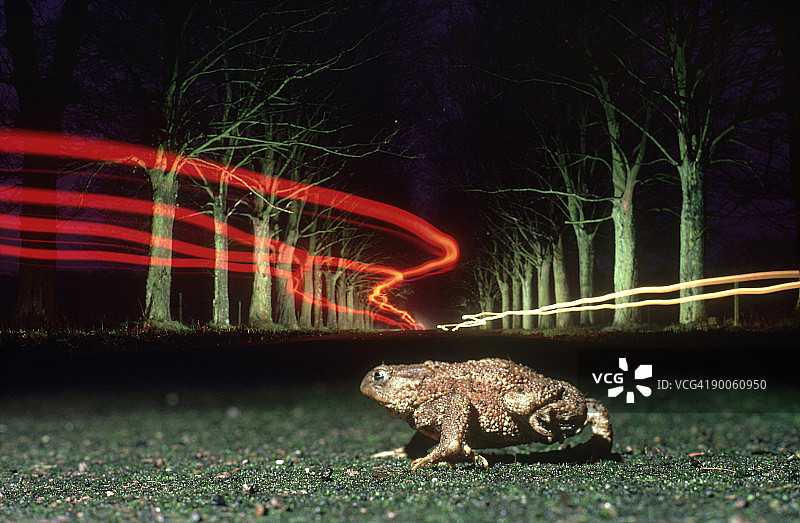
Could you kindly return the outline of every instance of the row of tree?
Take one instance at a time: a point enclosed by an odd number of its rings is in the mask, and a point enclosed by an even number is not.
[[[149,181],[149,196],[157,209],[148,225],[153,238],[167,239],[150,245],[143,311],[146,321],[158,325],[172,325],[172,239],[177,232],[175,209],[187,207],[214,218],[213,242],[215,253],[211,324],[220,327],[231,325],[228,252],[231,248],[230,226],[252,231],[254,272],[248,322],[256,327],[368,327],[372,318],[344,310],[366,308],[369,283],[344,266],[309,272],[296,281],[284,275],[297,267],[296,247],[312,254],[379,263],[382,255],[367,248],[376,242],[376,236],[300,199],[276,197],[266,181],[235,189],[227,179],[183,178],[178,173],[185,158],[203,158],[310,185],[339,183],[348,161],[391,148],[390,142],[397,129],[365,114],[362,82],[372,63],[385,53],[377,10],[343,2],[320,3],[239,1],[235,2],[154,1],[96,2],[65,0],[57,10],[23,0],[4,2],[4,36],[5,124],[10,127],[97,135],[149,144],[157,151],[155,164],[135,169],[133,175]],[[53,324],[57,319],[54,296],[57,269],[23,257],[20,262],[16,321],[28,325]],[[95,175],[88,184],[52,174],[65,166],[52,158],[26,155],[20,168],[21,186],[57,190],[65,184],[77,184],[81,190],[117,192],[124,190],[139,198],[143,191]],[[20,231],[22,246],[57,248],[56,231],[35,233]],[[62,209],[25,205],[20,210],[21,220],[34,216],[66,217]],[[295,290],[327,298],[341,310],[326,309],[297,298]],[[279,244],[278,263],[268,261]]]
[[[212,216],[217,226],[206,240],[216,249],[210,322],[219,327],[230,324],[228,251],[244,248],[229,241],[231,227],[252,232],[254,266],[249,321],[254,326],[363,326],[363,317],[322,310],[296,298],[292,285],[340,305],[359,308],[368,285],[340,266],[293,281],[272,275],[293,265],[296,251],[379,263],[379,253],[412,257],[324,209],[272,194],[269,187],[236,187],[222,180],[180,178],[168,151],[312,185],[323,184],[347,189],[368,179],[348,176],[359,159],[380,151],[395,152],[393,169],[404,174],[418,213],[446,222],[450,216],[468,257],[470,309],[524,309],[597,293],[599,239],[610,237],[614,291],[638,286],[642,238],[676,228],[676,249],[658,254],[677,261],[674,277],[684,282],[706,276],[707,245],[723,242],[722,226],[785,228],[794,212],[789,198],[790,158],[796,157],[798,133],[787,132],[798,119],[795,11],[783,2],[564,2],[386,2],[215,1],[65,0],[55,8],[24,0],[6,0],[1,11],[5,31],[0,47],[3,126],[102,136],[151,145],[158,153],[158,164],[133,171],[150,189],[126,188],[131,195],[150,199],[169,212],[155,214],[148,225],[153,237],[171,238],[183,232],[173,210],[187,207]],[[53,323],[56,269],[22,258],[15,315],[19,323]],[[40,175],[65,167],[51,158],[28,155],[9,161],[22,186],[55,190],[66,185],[97,192],[123,190],[119,184],[94,176],[89,186],[71,178]],[[143,309],[148,322],[171,324],[171,264],[158,262],[148,268]],[[506,318],[504,327],[565,325],[571,316]],[[22,246],[56,246],[56,233],[20,232]],[[706,315],[702,301],[680,307],[680,323],[701,323]],[[60,216],[57,209],[24,204],[19,216]],[[636,323],[639,309],[622,307],[614,312],[615,324]],[[398,193],[372,175],[371,197]],[[148,254],[155,260],[169,260],[174,252],[154,242]],[[266,261],[274,245],[281,245],[277,265]],[[580,323],[595,323],[594,313],[581,312]]]
[[[460,146],[442,149],[437,164],[443,175],[458,165],[458,184],[473,201],[492,202],[473,227],[481,233],[474,238],[473,280],[475,291],[473,306],[483,310],[532,309],[571,297],[564,246],[576,245],[579,290],[579,297],[595,296],[596,238],[608,220],[612,224],[614,292],[639,286],[638,263],[643,256],[636,239],[663,229],[657,222],[672,222],[677,215],[678,251],[666,255],[679,259],[676,280],[683,282],[706,277],[706,247],[725,220],[747,230],[757,223],[791,231],[792,216],[787,119],[792,96],[783,83],[793,64],[786,43],[774,29],[778,13],[750,2],[603,2],[591,6],[581,2],[524,2],[502,7],[471,1],[450,12],[446,57],[441,66],[453,108],[443,118],[441,139]],[[681,303],[678,320],[684,324],[702,323],[707,317],[703,300]],[[640,308],[628,307],[614,310],[614,324],[625,325],[639,322]],[[504,317],[503,327],[533,327],[534,317]],[[539,327],[570,322],[570,315],[539,316]],[[581,312],[580,323],[593,323],[592,311]],[[680,290],[681,297],[704,292],[697,287]],[[618,297],[617,304],[634,299]]]

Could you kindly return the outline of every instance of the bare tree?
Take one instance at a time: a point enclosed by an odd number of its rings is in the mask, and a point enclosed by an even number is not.
[[[346,161],[374,154],[386,147],[392,136],[392,130],[380,129],[364,140],[351,134],[349,118],[354,115],[343,99],[346,86],[352,83],[379,51],[370,50],[366,43],[373,36],[368,21],[373,12],[338,2],[328,2],[311,8],[290,8],[288,4],[271,12],[268,21],[272,31],[256,50],[257,72],[251,78],[260,93],[252,99],[253,103],[264,101],[243,134],[258,171],[306,186],[331,183]],[[311,256],[321,253],[327,246],[319,240],[328,225],[320,225],[315,215],[305,220],[307,204],[299,193],[291,198],[277,198],[258,189],[247,212],[253,224],[259,255],[253,289],[250,317],[251,325],[279,324],[290,328],[311,327],[312,323],[321,324],[321,310],[313,316],[313,308],[321,305],[301,300],[298,307],[297,294],[323,289],[323,281],[317,272],[299,268],[297,254],[304,252]],[[303,272],[303,279],[283,278],[267,281],[277,271],[283,274]],[[276,245],[275,262],[270,265],[269,256],[263,255],[264,245]],[[342,31],[348,19],[354,24],[348,31]],[[242,106],[241,98],[234,103]],[[270,302],[274,294],[274,307]]]
[[[529,82],[564,87],[586,97],[595,109],[605,145],[587,152],[585,131],[589,123],[594,124],[594,118],[587,119],[586,108],[570,111],[575,127],[582,130],[579,145],[571,145],[568,150],[580,167],[585,169],[587,161],[602,160],[598,163],[608,171],[610,195],[610,217],[613,223],[614,253],[614,291],[636,288],[638,281],[637,233],[635,223],[636,187],[641,181],[651,129],[653,111],[651,100],[639,96],[638,84],[624,73],[638,67],[644,57],[624,52],[630,45],[630,37],[610,22],[602,10],[582,10],[570,3],[564,9],[556,8],[558,23],[567,26],[556,30],[559,40],[556,44],[560,63],[549,61],[548,66],[530,77]],[[581,264],[583,271],[582,279],[587,279],[592,235],[584,227],[600,220],[581,217],[585,202],[600,203],[604,198],[585,194],[581,179],[572,174],[566,188],[569,221],[581,226],[575,229],[579,247],[585,250]],[[614,310],[614,324],[624,326],[636,323],[639,317],[638,307],[621,307]],[[616,298],[617,305],[633,301],[632,297]],[[555,165],[563,172],[565,168],[558,166],[560,160],[556,159]],[[622,17],[629,13],[622,7]],[[559,153],[559,148],[548,147]],[[552,28],[543,31],[550,34]]]
[[[190,22],[209,25],[208,33],[216,36],[194,49],[176,51],[164,109],[164,141],[185,157],[207,158],[235,169],[240,166],[311,185],[326,181],[328,165],[320,158],[369,154],[380,146],[372,143],[365,147],[339,144],[333,136],[346,126],[335,106],[327,102],[334,85],[333,73],[353,69],[361,58],[352,56],[361,41],[358,36],[331,48],[325,38],[331,18],[342,15],[343,7],[332,2],[303,9],[286,2],[272,5],[267,9],[243,1],[229,6],[211,6],[211,11],[168,10],[166,19],[185,24],[175,30],[178,35]],[[274,287],[271,280],[276,270],[292,272],[303,206],[302,194],[279,200],[270,194],[271,182],[248,179],[242,190],[231,191],[228,176],[206,180],[199,171],[190,184],[200,189],[205,198],[194,202],[214,218],[215,267],[212,324],[223,327],[230,324],[228,285],[228,220],[235,211],[249,215],[253,223],[256,270],[250,314],[251,322],[266,326],[276,322],[292,328],[298,326],[291,278]],[[169,323],[169,252],[155,251],[147,286],[147,313],[152,322]],[[155,201],[166,209],[174,208],[177,188],[176,167],[166,165],[151,171]],[[169,212],[154,216],[152,234],[172,238],[172,218]],[[274,245],[281,245],[277,266],[269,265]],[[276,295],[276,318],[272,318],[272,290]],[[192,158],[187,166],[200,161]]]
[[[473,158],[477,167],[463,169],[475,174],[476,186],[487,192],[505,193],[510,202],[522,198],[514,193],[529,193],[561,201],[560,211],[550,215],[572,225],[579,245],[581,294],[589,297],[593,292],[594,239],[599,225],[609,217],[614,225],[614,289],[623,290],[637,286],[637,267],[635,219],[635,192],[646,157],[651,108],[639,100],[636,84],[622,74],[636,59],[611,53],[625,48],[625,35],[609,22],[572,6],[548,8],[523,4],[490,9],[476,3],[463,11],[461,32],[481,33],[480,45],[454,57],[462,67],[450,75],[457,80],[471,70],[472,76],[455,90],[454,101],[471,96],[473,100],[457,105],[451,118],[480,138],[462,158]],[[528,171],[530,178],[504,182],[488,190],[484,174],[493,170],[501,172]],[[634,307],[615,310],[615,324],[626,325],[635,322],[639,313]],[[607,183],[595,184],[600,167],[608,170]],[[551,262],[549,256],[539,256],[540,270],[546,271]],[[541,253],[550,252],[556,233]],[[498,113],[503,115],[502,126],[495,124]],[[610,217],[600,214],[610,204]],[[491,158],[503,158],[488,167]],[[542,49],[541,40],[553,45]],[[506,51],[501,55],[495,51],[501,47]],[[552,93],[557,99],[555,111]],[[631,298],[619,298],[620,304]]]
[[[770,133],[758,121],[773,120],[780,87],[780,68],[775,56],[776,40],[769,30],[757,22],[752,7],[746,2],[707,2],[694,3],[667,3],[637,12],[635,20],[625,20],[613,11],[609,14],[621,28],[630,35],[640,54],[650,54],[655,58],[644,68],[631,68],[626,72],[641,85],[646,97],[658,104],[659,116],[668,123],[674,135],[650,133],[649,138],[667,163],[675,168],[681,187],[679,276],[682,283],[705,277],[706,218],[708,213],[706,201],[708,175],[715,170],[723,177],[731,175],[718,172],[738,163],[751,162],[752,153],[746,150],[763,142],[763,133]],[[705,319],[705,301],[699,300],[680,304],[679,320],[684,324],[700,323]],[[680,290],[681,297],[702,294],[702,286]]]
[[[542,87],[548,95],[548,109],[544,117],[540,114],[530,116],[531,125],[537,130],[541,160],[535,163],[541,166],[537,168],[527,167],[528,171],[538,179],[537,188],[526,189],[555,199],[567,225],[571,225],[577,245],[579,294],[582,299],[595,295],[594,283],[595,241],[600,225],[609,219],[607,207],[612,198],[599,195],[605,190],[598,182],[599,177],[598,168],[606,165],[596,150],[589,132],[591,127],[596,127],[600,125],[590,109],[589,100],[577,98],[578,94],[569,89],[559,89],[555,86]],[[566,301],[570,298],[566,288],[566,274],[561,274],[566,263],[563,231],[553,245],[554,269],[557,301]],[[594,311],[580,311],[580,323],[585,325],[595,323]],[[556,320],[562,324],[568,323],[568,314],[558,314]]]
[[[152,236],[166,238],[166,244],[152,242],[150,248],[150,258],[145,289],[145,318],[153,324],[160,326],[172,325],[170,306],[172,275],[171,265],[172,257],[171,245],[175,218],[175,207],[179,190],[178,171],[180,166],[169,160],[168,151],[186,155],[191,154],[184,139],[187,129],[187,113],[182,104],[190,98],[189,91],[196,87],[194,81],[198,78],[185,70],[187,58],[181,46],[191,27],[192,3],[186,0],[163,6],[161,12],[165,36],[164,63],[166,67],[163,82],[163,95],[159,104],[159,122],[158,129],[160,136],[156,149],[155,167],[146,169],[151,184],[154,206],[162,211],[153,213],[150,230]]]
[[[611,217],[614,224],[614,290],[619,291],[635,288],[638,283],[638,253],[636,247],[636,233],[634,217],[634,193],[644,158],[647,142],[647,133],[641,133],[640,139],[632,146],[626,146],[623,136],[623,123],[618,112],[618,101],[613,98],[608,79],[597,70],[594,80],[593,88],[605,114],[605,124],[610,144],[610,165],[613,194],[611,209]],[[620,325],[629,325],[637,322],[639,317],[638,308],[615,308],[613,323]],[[617,305],[634,301],[629,296],[615,299]],[[646,108],[645,129],[649,125],[650,113]]]

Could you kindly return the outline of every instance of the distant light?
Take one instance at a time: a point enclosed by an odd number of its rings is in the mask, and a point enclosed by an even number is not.
[[[530,310],[514,310],[499,312],[482,312],[474,314],[466,314],[462,316],[463,322],[437,325],[438,328],[447,331],[455,331],[461,328],[483,326],[488,322],[508,316],[545,315],[588,310],[628,308],[655,305],[672,305],[686,302],[707,300],[736,295],[753,295],[766,294],[800,288],[800,270],[785,270],[750,273],[702,279],[662,286],[641,287],[598,296],[553,304]],[[622,297],[644,294],[667,293],[689,288],[710,286],[737,282],[782,279],[795,279],[790,282],[761,287],[739,287],[718,291],[670,299],[652,299],[618,304],[612,303],[600,303]]]

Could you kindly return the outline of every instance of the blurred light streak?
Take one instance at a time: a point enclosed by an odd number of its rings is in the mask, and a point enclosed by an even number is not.
[[[455,331],[461,328],[484,326],[487,322],[508,316],[547,315],[588,310],[612,309],[660,305],[674,305],[679,303],[714,299],[737,295],[760,295],[800,288],[800,281],[796,281],[760,287],[740,287],[678,298],[654,299],[617,304],[611,303],[602,303],[616,298],[644,294],[668,293],[688,288],[702,287],[748,281],[793,279],[797,280],[800,276],[800,270],[786,270],[784,271],[769,271],[700,279],[692,281],[661,286],[641,287],[598,296],[553,304],[530,310],[517,310],[498,312],[482,312],[474,314],[466,314],[462,316],[463,322],[459,323],[437,325],[437,328],[447,331]]]
[[[160,165],[170,165],[182,176],[218,183],[222,182],[258,194],[301,200],[388,224],[395,229],[359,221],[363,225],[411,239],[414,244],[421,244],[433,258],[418,265],[402,269],[334,257],[312,256],[294,245],[290,271],[270,265],[270,274],[287,279],[287,288],[304,300],[342,312],[368,315],[383,323],[404,328],[425,328],[407,312],[391,304],[388,297],[389,290],[404,281],[450,270],[458,260],[459,250],[454,239],[413,214],[393,206],[343,192],[269,176],[264,174],[136,145],[93,138],[8,129],[0,129],[0,152],[55,156],[153,169]],[[49,260],[104,261],[129,265],[169,264],[175,267],[213,267],[219,255],[232,271],[255,272],[252,252],[226,251],[219,253],[209,248],[170,238],[153,237],[150,233],[125,227],[86,221],[28,217],[23,220],[16,214],[0,213],[0,229],[35,231],[115,239],[142,245],[160,245],[185,256],[155,259],[147,255],[94,249],[40,249],[0,243],[0,256]],[[156,214],[174,215],[176,221],[213,231],[216,222],[213,218],[178,206],[173,207],[123,196],[0,186],[0,200],[15,203],[25,202],[57,207],[87,208],[152,216]],[[380,311],[353,309],[301,291],[303,277],[309,270],[343,270],[378,276],[382,280],[372,287],[367,300]],[[248,247],[254,246],[254,236],[228,225],[224,228],[231,240]],[[269,263],[276,263],[286,246],[277,240],[270,240]],[[40,175],[53,177],[53,172]]]

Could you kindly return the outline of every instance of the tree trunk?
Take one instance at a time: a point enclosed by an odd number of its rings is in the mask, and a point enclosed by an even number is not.
[[[213,214],[215,221],[214,237],[215,255],[215,263],[213,277],[214,281],[212,310],[212,319],[211,326],[218,328],[230,327],[229,273],[227,222],[228,218],[224,211],[224,202],[216,202],[213,206]]]
[[[549,247],[544,250],[542,258],[537,268],[538,286],[538,307],[552,304],[551,283],[551,271],[553,259],[552,251]],[[554,325],[553,315],[540,315],[538,325],[539,329],[550,328]]]
[[[350,312],[347,313],[348,317],[348,322],[349,328],[354,329],[359,329],[358,315],[352,312],[355,308],[355,293],[354,289],[352,285],[348,285],[346,291],[345,296],[346,300],[346,304]]]
[[[269,259],[270,250],[270,219],[268,209],[263,209],[252,219],[254,242],[253,253],[255,269],[253,276],[253,284],[249,316],[249,323],[251,327],[260,328],[273,328],[275,325],[273,321],[272,298],[272,277]]]
[[[585,209],[589,204],[577,196],[581,192],[589,192],[583,187],[588,174],[586,171],[588,158],[587,151],[587,131],[589,126],[587,110],[582,110],[579,124],[580,148],[580,153],[585,159],[577,165],[579,177],[578,184],[574,183],[569,170],[565,162],[561,170],[564,181],[571,193],[566,200],[568,213],[576,239],[578,259],[579,281],[579,298],[589,298],[594,296],[594,285],[593,281],[595,253],[594,248],[594,239],[598,229],[598,223],[587,223]],[[580,311],[580,325],[589,325],[595,323],[595,315],[593,310]],[[563,314],[558,316],[557,320],[565,318]],[[559,235],[559,241],[563,241],[563,235]],[[561,301],[558,297],[558,290],[556,300]],[[563,243],[559,247],[563,250]],[[570,318],[571,313],[565,317]],[[591,205],[599,205],[595,203]]]
[[[522,309],[522,279],[519,271],[515,270],[510,279],[511,283],[512,304],[511,305],[513,310],[518,311]],[[516,315],[511,315],[512,323],[512,328],[517,329],[522,329],[522,320],[521,316],[514,314]]]
[[[632,187],[612,202],[612,217],[614,225],[615,248],[614,271],[614,290],[617,292],[635,288],[637,284],[637,268],[635,230],[633,215],[633,192]],[[639,316],[637,307],[615,308],[613,323],[619,326],[628,326],[637,322]],[[615,299],[615,304],[622,304],[634,301],[633,297],[627,296]]]
[[[148,170],[153,192],[154,209],[151,224],[150,262],[147,276],[145,294],[145,314],[147,321],[154,325],[161,326],[172,325],[170,306],[172,271],[172,250],[173,230],[178,187],[177,175],[173,166],[167,166],[163,148],[159,147],[155,168]]]
[[[614,291],[617,292],[635,288],[637,279],[636,254],[636,239],[633,218],[633,191],[627,191],[623,196],[614,200],[611,206],[611,216],[614,221]],[[637,307],[625,307],[614,310],[614,324],[621,326],[631,325],[637,322],[639,317]],[[617,304],[634,302],[633,296],[626,296],[615,300]]]
[[[316,297],[323,297],[324,282],[322,270],[315,270],[309,275],[313,280],[313,291]],[[323,308],[319,303],[315,302],[312,309],[313,323],[313,328],[318,329],[324,328]]]
[[[526,260],[524,265],[522,283],[522,309],[527,310],[531,310],[534,308],[533,291],[533,278],[534,268],[533,264],[530,260]],[[535,327],[535,317],[529,314],[522,316],[522,328],[526,330],[533,330]]]
[[[295,201],[291,204],[282,246],[278,255],[278,267],[288,273],[292,273],[295,262],[295,247],[299,234],[299,221],[300,209],[299,202]],[[296,299],[294,291],[295,283],[292,278],[283,279],[279,278],[277,282],[277,301],[278,323],[287,328],[294,329],[298,328]]]
[[[478,295],[477,298],[477,308],[481,311],[492,311],[494,306],[492,297],[493,285],[493,280],[484,276],[486,275],[480,272],[480,277],[475,277],[474,280]],[[478,327],[482,330],[487,330],[493,328],[488,322]]]
[[[337,281],[342,274],[338,272],[331,272],[330,268],[325,275],[325,281],[326,297],[330,303],[337,303],[336,289],[338,288]],[[326,327],[330,329],[335,329],[339,328],[338,317],[337,311],[332,308],[327,308],[327,316]],[[326,250],[326,256],[330,257],[332,253],[331,249],[329,246]]]
[[[500,273],[496,274],[497,281],[501,296],[501,311],[507,311],[511,309],[511,299],[509,285],[508,281],[505,280]],[[508,315],[501,318],[501,324],[503,329],[511,329],[511,319]]]
[[[594,245],[594,235],[587,232],[583,227],[575,227],[578,253],[579,273],[579,289],[581,298],[589,298],[594,296],[594,286],[593,282],[595,254]],[[595,323],[595,311],[589,310],[580,311],[580,325],[591,325]]]
[[[491,296],[491,294],[487,293],[482,296],[480,302],[479,308],[483,311],[492,311],[494,306],[494,301]],[[488,321],[485,324],[478,327],[483,330],[488,330],[493,327]]]
[[[325,279],[326,297],[331,303],[336,303],[336,291],[337,287],[336,282],[336,277],[330,274],[327,274]],[[333,308],[327,308],[326,323],[326,327],[330,329],[339,329],[338,312]]]
[[[335,291],[336,295],[336,303],[342,307],[346,307],[347,301],[347,291],[345,283],[345,278],[340,276],[336,282],[336,287]],[[338,311],[337,316],[338,329],[346,329],[350,328],[349,319],[349,314],[345,311]]]
[[[634,160],[629,160],[621,149],[621,132],[617,114],[609,95],[608,79],[600,77],[599,82],[601,101],[606,121],[606,127],[611,143],[611,173],[613,192],[611,215],[614,225],[615,258],[614,263],[614,292],[625,291],[636,287],[638,275],[634,215],[634,192],[638,172],[644,157],[647,141],[647,134],[643,133],[640,141],[633,151]],[[613,323],[618,326],[628,326],[638,322],[639,312],[635,306],[615,309]],[[617,305],[635,301],[633,297],[628,296],[615,299]],[[645,127],[649,127],[650,113],[648,108]]]
[[[308,329],[312,328],[312,303],[303,299],[300,304],[300,308],[299,323],[300,327]],[[304,272],[302,281],[303,293],[308,296],[313,294],[314,288],[314,284],[312,271],[309,269]]]
[[[370,326],[369,322],[370,316],[367,314],[359,314],[361,329],[364,330],[369,330]],[[362,307],[366,310],[370,307],[366,299],[364,294],[362,292],[362,300],[359,301],[363,304]]]
[[[693,105],[691,101],[695,80],[687,56],[687,46],[690,35],[679,35],[682,31],[670,32],[670,46],[672,50],[672,69],[677,99],[677,133],[679,157],[677,168],[681,184],[682,197],[679,230],[679,276],[681,283],[702,278],[704,274],[705,251],[704,244],[705,213],[704,198],[704,172],[698,156],[698,148],[703,147],[692,120]],[[684,324],[701,323],[705,318],[705,305],[703,300],[679,304],[679,323]],[[680,289],[680,298],[702,294],[704,290],[700,287]]]
[[[682,200],[680,220],[680,259],[679,266],[680,282],[686,282],[704,278],[705,245],[704,241],[705,217],[703,177],[702,167],[688,158],[684,158],[683,164],[679,166],[682,192]],[[679,320],[681,324],[695,324],[703,322],[706,318],[705,301],[686,302],[679,305]],[[680,289],[680,297],[684,297],[698,295],[703,293],[703,287]]]
[[[312,303],[304,299],[301,301],[299,323],[302,328],[312,328]],[[313,269],[310,267],[306,267],[303,273],[303,292],[307,295],[312,295],[314,291],[314,284]],[[307,251],[309,258],[313,255],[316,248],[316,240],[313,234],[308,239],[308,249]]]
[[[555,303],[563,303],[569,301],[569,290],[566,267],[565,266],[565,257],[563,235],[559,234],[558,239],[553,246],[553,274],[555,298]],[[557,327],[565,327],[571,325],[572,321],[572,313],[567,312],[556,314],[555,317]]]

